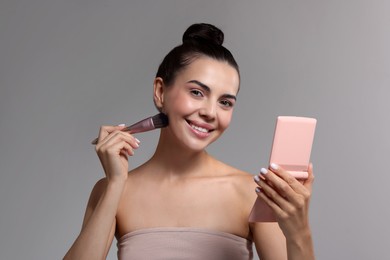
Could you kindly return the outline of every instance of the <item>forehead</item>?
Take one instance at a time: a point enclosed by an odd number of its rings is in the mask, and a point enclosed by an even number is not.
[[[221,61],[206,57],[200,57],[191,62],[188,66],[177,75],[175,82],[178,83],[183,83],[188,82],[192,80],[196,80],[204,84],[213,89],[232,94],[237,94],[239,87],[239,77],[238,73],[235,68],[228,64],[227,62]]]

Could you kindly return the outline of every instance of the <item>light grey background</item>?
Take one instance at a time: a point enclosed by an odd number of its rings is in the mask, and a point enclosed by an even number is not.
[[[310,213],[317,259],[386,259],[390,243],[389,175],[390,109],[390,1],[369,0],[291,1],[224,1],[220,0],[186,1],[129,1],[1,0],[0,5],[0,255],[1,259],[61,259],[79,232],[90,189],[103,173],[90,141],[95,137],[101,124],[130,123],[156,113],[152,100],[152,81],[158,65],[166,53],[180,42],[183,31],[193,22],[210,22],[220,27],[226,34],[225,44],[233,52],[241,68],[241,90],[231,127],[222,138],[209,149],[216,157],[232,165],[255,174],[267,163],[276,115],[314,116],[319,120],[312,156],[316,178]],[[151,155],[156,144],[157,132],[139,134],[142,145],[131,162],[132,167],[139,165]],[[116,249],[114,244],[108,259],[115,259]]]

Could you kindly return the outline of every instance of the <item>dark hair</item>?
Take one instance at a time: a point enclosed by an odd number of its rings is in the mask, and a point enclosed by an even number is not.
[[[165,85],[169,86],[173,83],[177,74],[197,58],[204,56],[212,58],[219,61],[224,61],[236,69],[236,70],[239,75],[239,67],[230,51],[223,46],[224,36],[223,32],[218,28],[211,24],[199,23],[190,26],[184,33],[182,40],[182,44],[172,49],[165,57],[159,67],[157,72],[156,77],[161,77],[164,81]]]

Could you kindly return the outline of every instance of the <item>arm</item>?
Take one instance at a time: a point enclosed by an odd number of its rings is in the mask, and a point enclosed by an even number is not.
[[[250,226],[257,252],[261,260],[287,260],[286,240],[280,228],[277,223],[273,222],[257,222],[255,223],[250,223]]]
[[[262,173],[256,181],[259,186],[258,195],[264,202],[270,206],[274,213],[280,228],[285,238],[285,247],[287,251],[287,256],[281,259],[298,260],[314,260],[315,258],[312,238],[308,219],[309,203],[311,194],[313,179],[312,165],[310,163],[309,170],[309,178],[302,183],[297,180],[287,172],[277,166],[268,170],[262,169]],[[257,234],[256,229],[263,229],[261,227],[268,223],[256,223],[254,229]],[[272,252],[270,252],[271,255],[265,259],[280,259],[273,256]],[[262,233],[258,243],[264,243],[264,239],[261,239],[265,236]],[[268,239],[273,236],[274,232],[268,231]],[[263,252],[266,250],[266,254],[270,250],[262,248]]]
[[[107,255],[114,237],[116,221],[115,222],[115,217],[120,198],[124,185],[119,184],[110,184],[104,179],[96,184],[91,194],[86,210],[82,228],[79,235],[63,259],[105,259]]]
[[[138,143],[136,139],[128,133],[120,131],[124,126],[107,126],[101,128],[97,145],[96,150],[105,172],[106,178],[99,181],[95,186],[91,194],[87,207],[81,231],[79,235],[63,259],[105,259],[107,255],[114,236],[116,224],[116,214],[127,178],[128,174],[128,155],[134,155],[133,149],[138,148]]]

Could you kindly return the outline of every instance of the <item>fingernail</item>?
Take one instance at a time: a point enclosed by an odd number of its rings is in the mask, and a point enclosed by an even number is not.
[[[268,173],[268,170],[264,168],[261,168],[260,173],[264,175]]]
[[[274,163],[271,163],[270,167],[275,170],[279,169],[278,168],[278,165]]]
[[[255,181],[258,182],[260,181],[260,177],[257,175],[255,175],[254,178]]]
[[[118,126],[122,127],[126,125],[124,124],[119,124]]]
[[[136,137],[135,140],[139,145],[140,141],[140,139],[139,141]]]
[[[261,191],[262,190],[258,187],[255,188],[256,193],[260,193]]]

